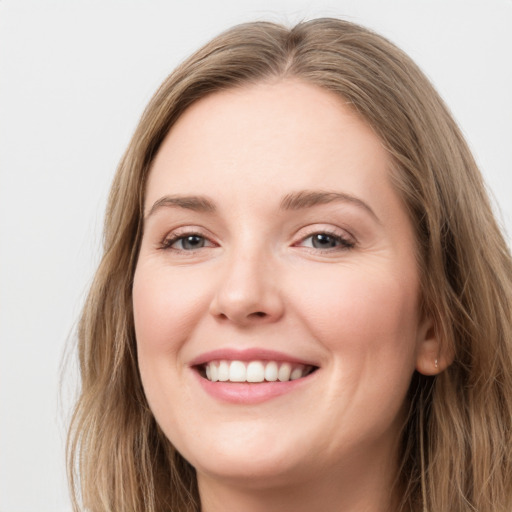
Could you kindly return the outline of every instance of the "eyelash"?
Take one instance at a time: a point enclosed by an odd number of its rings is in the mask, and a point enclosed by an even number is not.
[[[316,251],[328,252],[343,251],[349,250],[354,248],[356,244],[354,241],[333,231],[324,229],[314,231],[301,238],[299,242],[295,243],[294,246],[299,247],[304,247],[311,250]],[[214,243],[201,233],[191,231],[191,232],[181,232],[174,233],[164,239],[161,243],[158,248],[164,250],[171,250],[183,253],[191,253],[197,250],[214,246]],[[301,245],[307,240],[317,235],[324,235],[332,239],[339,244],[337,247],[321,248],[310,247]],[[175,243],[191,237],[196,237],[202,239],[210,245],[188,250],[186,249],[174,248],[172,247]]]
[[[344,236],[339,233],[325,229],[319,229],[321,230],[316,230],[310,233],[305,236],[295,245],[300,246],[307,240],[315,236],[321,235],[325,235],[329,237],[339,244],[339,246],[335,247],[326,248],[322,249],[313,247],[305,247],[313,250],[318,250],[326,252],[337,251],[344,251],[349,250],[354,248],[356,244],[354,240],[350,239],[348,236]]]
[[[176,248],[171,247],[177,242],[192,237],[197,237],[205,240],[205,242],[210,242],[210,244],[213,244],[207,237],[200,233],[196,232],[178,232],[172,234],[164,239],[159,246],[159,249],[168,250],[173,250],[179,252],[194,252],[193,250],[189,250]],[[206,247],[201,247],[198,249],[205,248]]]

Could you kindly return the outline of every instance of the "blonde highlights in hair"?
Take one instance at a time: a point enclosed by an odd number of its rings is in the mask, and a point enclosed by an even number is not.
[[[336,19],[318,19],[289,28],[264,22],[240,25],[220,35],[183,63],[164,82],[147,107],[116,173],[109,200],[104,229],[104,254],[86,302],[78,329],[81,393],[75,409],[68,440],[68,468],[75,510],[105,511],[128,512],[198,511],[200,506],[194,470],[176,451],[157,425],[147,403],[138,371],[132,309],[131,291],[142,231],[144,189],[151,163],[169,129],[192,103],[216,91],[264,81],[292,77],[336,93],[366,120],[377,133],[394,161],[392,178],[416,229],[423,309],[431,316],[444,349],[455,356],[452,366],[434,378],[415,373],[409,393],[409,414],[402,436],[398,481],[403,511],[503,512],[512,510],[512,259],[493,215],[482,179],[463,137],[439,96],[417,66],[389,41],[360,26]]]

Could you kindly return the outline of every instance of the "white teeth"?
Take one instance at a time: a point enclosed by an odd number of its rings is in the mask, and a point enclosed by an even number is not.
[[[223,360],[219,362],[218,371],[218,380],[221,381],[228,381],[229,379],[230,370],[229,367],[229,363]]]
[[[291,372],[292,369],[290,364],[288,363],[283,363],[280,367],[278,373],[278,380],[282,382],[290,380]]]
[[[259,361],[253,361],[248,364],[246,378],[247,382],[263,382],[265,379],[265,369],[263,363]]]
[[[302,378],[310,372],[311,367],[301,364],[294,364],[287,362],[279,363],[275,361],[257,361],[244,362],[236,360],[233,361],[221,360],[219,361],[212,361],[204,365],[205,374],[207,379],[213,382],[248,382],[253,383],[282,381],[280,382],[285,382]]]
[[[210,365],[210,379],[213,383],[214,382],[218,381],[218,367],[215,363]]]
[[[244,363],[240,361],[232,361],[229,367],[229,380],[232,382],[246,382],[246,367]]]
[[[290,378],[290,380],[295,380],[301,378],[303,373],[301,369],[299,368],[294,368],[291,373]]]
[[[268,362],[265,368],[265,372],[264,376],[266,381],[268,381],[272,382],[277,381],[278,377],[278,365],[275,361],[272,361]]]

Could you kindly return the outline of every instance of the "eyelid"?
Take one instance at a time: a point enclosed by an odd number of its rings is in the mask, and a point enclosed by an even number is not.
[[[179,253],[192,253],[200,250],[219,246],[210,232],[202,227],[190,225],[175,228],[166,234],[159,242],[157,248],[164,250],[172,250]],[[349,232],[346,229],[335,226],[322,224],[315,224],[301,228],[295,237],[295,241],[291,246],[300,247],[302,243],[313,235],[324,234],[337,239],[341,242],[340,246],[331,248],[314,248],[303,246],[305,248],[323,252],[345,250],[353,248],[357,243],[356,238]],[[208,245],[195,250],[188,250],[172,248],[172,244],[189,236],[197,236],[205,239]]]
[[[203,238],[210,244],[206,247],[199,248],[196,250],[219,246],[213,239],[212,235],[204,229],[197,226],[181,226],[170,231],[162,238],[158,244],[158,248],[164,250],[173,250],[177,252],[190,253],[195,251],[188,251],[181,249],[172,248],[171,246],[179,240],[191,236],[195,236]]]
[[[309,226],[303,230],[300,230],[297,236],[298,240],[293,245],[298,247],[302,247],[299,245],[312,236],[318,234],[324,234],[338,239],[342,242],[342,246],[336,248],[326,249],[310,248],[316,251],[328,251],[345,250],[353,248],[357,244],[357,240],[351,233],[344,229],[338,227],[315,224],[316,225]]]

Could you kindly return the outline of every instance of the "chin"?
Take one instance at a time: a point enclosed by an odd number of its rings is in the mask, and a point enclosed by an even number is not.
[[[195,446],[191,449],[184,449],[181,453],[194,467],[199,475],[205,475],[209,478],[221,479],[241,486],[254,488],[283,485],[288,481],[293,482],[300,478],[302,473],[310,472],[307,454],[303,453],[298,458],[299,452],[296,447],[301,445],[294,443],[283,443],[283,435],[276,436],[275,431],[272,436],[265,435],[254,439],[249,439],[245,436],[233,436],[225,442],[212,439],[208,446],[201,447]]]
[[[213,457],[205,461],[198,461],[195,466],[199,480],[203,474],[210,479],[221,480],[228,484],[251,489],[259,489],[285,486],[289,484],[295,484],[304,478],[306,473],[305,466],[285,460],[277,460],[272,457],[260,458],[255,460],[246,454],[239,454],[233,457],[224,457],[220,462]]]

